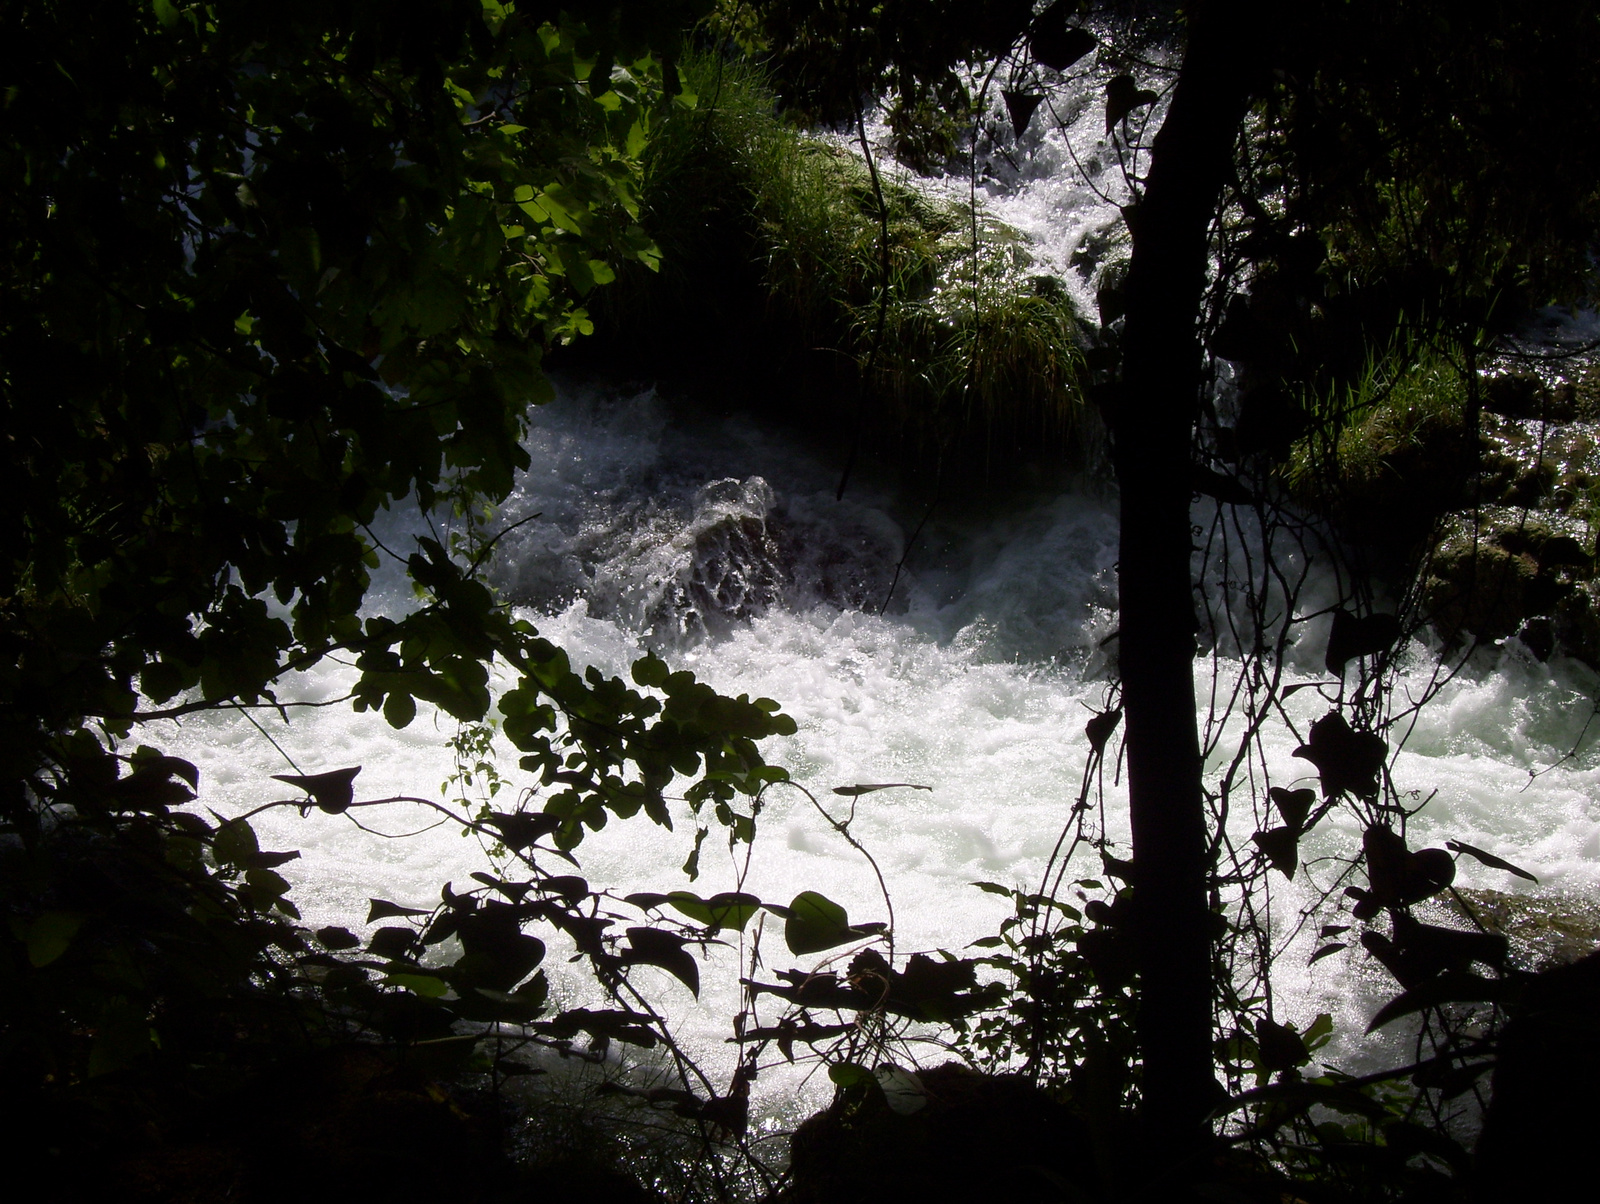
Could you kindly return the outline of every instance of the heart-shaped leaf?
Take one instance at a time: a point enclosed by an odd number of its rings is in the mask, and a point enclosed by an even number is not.
[[[1140,89],[1131,75],[1117,75],[1108,82],[1106,89],[1106,107],[1105,132],[1109,135],[1121,121],[1136,108],[1154,103],[1159,97],[1157,93],[1146,89]]]
[[[1267,857],[1272,866],[1284,874],[1286,878],[1292,879],[1298,865],[1297,831],[1290,827],[1279,827],[1255,833],[1251,839]]]
[[[369,902],[369,913],[365,921],[370,924],[384,918],[424,916],[432,915],[432,909],[410,907],[381,899],[371,898]]]
[[[1425,849],[1413,852],[1408,849],[1403,838],[1384,826],[1375,825],[1367,829],[1363,841],[1371,890],[1370,900],[1379,907],[1408,905],[1428,898],[1448,887],[1455,879],[1455,861],[1444,849]]]
[[[1299,834],[1305,830],[1305,823],[1315,802],[1315,792],[1309,788],[1290,790],[1273,786],[1269,791],[1269,796],[1290,828]]]
[[[1107,711],[1095,714],[1086,724],[1085,731],[1093,752],[1097,755],[1102,754],[1106,744],[1118,725],[1122,715],[1121,706]]]
[[[1293,755],[1308,760],[1318,769],[1325,799],[1347,791],[1359,798],[1375,799],[1379,791],[1379,777],[1388,749],[1387,743],[1373,732],[1352,730],[1340,712],[1333,711],[1311,725],[1309,742],[1294,751]]]
[[[1035,111],[1044,99],[1042,94],[1025,93],[1007,90],[1002,90],[1001,95],[1011,121],[1015,137],[1020,137],[1027,128]]]
[[[494,813],[484,818],[483,822],[498,833],[503,844],[513,851],[520,851],[532,845],[543,836],[552,834],[560,825],[561,821],[559,817],[543,813]]]
[[[1097,40],[1093,34],[1080,27],[1068,27],[1067,18],[1076,11],[1076,6],[1068,0],[1058,0],[1036,18],[1028,37],[1028,46],[1034,60],[1044,66],[1057,71],[1064,70],[1096,48]]]

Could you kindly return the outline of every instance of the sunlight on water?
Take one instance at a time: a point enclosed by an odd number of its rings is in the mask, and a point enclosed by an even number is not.
[[[887,614],[877,614],[907,533],[922,515],[885,484],[866,481],[836,504],[834,469],[825,459],[738,420],[672,416],[655,396],[573,388],[536,416],[533,468],[503,515],[508,522],[538,514],[504,542],[496,570],[500,586],[575,662],[620,675],[644,650],[656,650],[726,692],[775,697],[800,724],[795,737],[770,741],[765,752],[842,818],[849,804],[829,791],[856,782],[908,781],[933,788],[881,792],[860,798],[851,831],[877,858],[892,891],[899,949],[961,948],[1002,918],[1002,902],[970,886],[980,879],[1035,888],[1076,793],[1086,751],[1082,725],[1103,700],[1103,641],[1113,628],[1115,521],[1110,501],[1087,493],[1046,492],[936,513],[908,561]],[[1413,822],[1413,846],[1460,839],[1529,867],[1548,889],[1600,889],[1600,810],[1591,799],[1600,767],[1590,753],[1552,769],[1580,737],[1597,688],[1593,673],[1571,664],[1540,665],[1510,649],[1495,665],[1460,675],[1423,712],[1394,769],[1401,790],[1438,793]],[[477,843],[443,827],[402,840],[357,830],[347,818],[275,812],[259,820],[264,846],[305,851],[287,870],[309,923],[361,921],[369,896],[422,905],[487,862]],[[887,919],[873,873],[796,790],[779,788],[768,798],[749,872],[709,839],[696,891],[742,888],[781,903],[803,889],[822,889],[858,920]],[[425,711],[402,733],[340,704],[259,720],[304,771],[360,764],[359,796],[438,795],[453,766],[445,744],[455,724]],[[1399,1039],[1363,1040],[1366,1019],[1392,988],[1356,950],[1303,969],[1313,943],[1307,930],[1280,960],[1279,1011],[1302,1023],[1322,1009],[1335,1013],[1341,1036],[1326,1056],[1339,1064],[1370,1065]],[[268,776],[291,768],[256,727],[229,716],[200,716],[173,727],[167,746],[202,765],[205,803],[228,815],[284,794]],[[626,890],[679,888],[695,825],[685,811],[668,833],[637,817],[590,836],[578,852],[591,883]],[[725,1076],[733,1064],[728,1021],[739,1006],[737,949],[713,957],[698,1006],[675,981],[659,985],[687,1046]],[[1335,816],[1303,842],[1313,880],[1324,883],[1361,837],[1353,821]],[[340,697],[353,670],[332,664],[302,677],[283,695],[311,703]],[[1285,937],[1310,897],[1304,870],[1292,884],[1273,876],[1275,924]],[[1286,730],[1267,733],[1269,769],[1281,784],[1308,775]],[[421,810],[402,805],[361,818],[383,834],[407,833],[430,822]],[[1529,886],[1463,859],[1461,882],[1507,890]],[[760,1088],[771,1109],[796,1088],[797,1074],[764,1076]],[[1126,816],[1113,789],[1106,833],[1126,851]],[[1304,724],[1327,706],[1307,689],[1288,708]],[[1421,689],[1434,660],[1419,647],[1408,689]],[[763,943],[769,969],[790,964],[778,936]],[[1315,679],[1315,658],[1304,649],[1301,681]],[[405,603],[394,582],[380,604]]]

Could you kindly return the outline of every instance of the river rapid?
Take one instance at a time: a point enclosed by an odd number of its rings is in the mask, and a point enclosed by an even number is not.
[[[725,691],[776,698],[800,729],[763,750],[841,816],[849,804],[830,790],[859,782],[910,782],[932,789],[879,791],[859,799],[851,832],[878,860],[893,899],[898,950],[952,949],[996,930],[1006,902],[971,885],[979,880],[1036,889],[1076,794],[1088,751],[1083,725],[1106,699],[1106,639],[1115,629],[1116,500],[1109,485],[1042,474],[984,495],[942,500],[929,516],[927,483],[858,471],[844,500],[835,500],[843,447],[740,414],[712,413],[647,387],[571,379],[529,421],[532,465],[495,521],[521,524],[500,543],[491,572],[501,593],[579,664],[620,675],[648,649]],[[1432,798],[1410,823],[1413,848],[1459,839],[1527,867],[1539,886],[1462,859],[1459,883],[1505,890],[1593,895],[1600,887],[1600,759],[1582,737],[1600,682],[1576,662],[1539,663],[1513,642],[1481,654],[1422,710],[1393,767],[1398,786]],[[438,795],[455,766],[447,744],[456,724],[425,709],[403,732],[339,704],[262,717],[194,716],[152,736],[202,767],[202,802],[227,816],[283,795],[270,774],[361,765],[357,796]],[[371,896],[426,906],[488,862],[479,843],[445,827],[399,838],[429,822],[419,810],[365,811],[366,832],[344,817],[273,812],[258,819],[263,846],[304,851],[286,870],[308,923],[359,926]],[[1090,105],[995,165],[985,186],[997,215],[1032,236],[1041,269],[1061,276],[1082,308],[1092,304],[1095,274],[1115,251],[1119,164]],[[813,888],[844,904],[853,920],[887,920],[875,874],[796,790],[770,793],[748,867],[712,833],[693,889],[702,894],[738,886],[776,903]],[[1366,1022],[1393,985],[1357,947],[1307,967],[1312,934],[1287,938],[1312,896],[1304,870],[1291,883],[1273,876],[1272,920],[1286,945],[1273,979],[1278,1017],[1304,1024],[1322,1010],[1334,1014],[1337,1036],[1321,1056],[1351,1070],[1405,1057],[1397,1036],[1362,1037]],[[591,883],[619,891],[689,888],[682,870],[696,826],[681,804],[670,833],[639,817],[588,836],[578,853]],[[724,1083],[734,1063],[730,1023],[740,1004],[741,951],[731,946],[710,956],[699,1000],[665,974],[652,982],[686,1046]],[[804,1069],[762,1075],[756,1108],[778,1124],[827,1098],[828,1082]],[[1360,843],[1359,825],[1335,814],[1302,844],[1315,883]],[[329,663],[290,682],[279,694],[309,704],[340,698],[354,676],[349,667]],[[1314,785],[1287,728],[1266,732],[1267,760],[1277,784]],[[1327,626],[1306,623],[1291,650],[1289,682],[1318,680]],[[1125,796],[1107,777],[1106,837],[1127,856]],[[1433,673],[1438,650],[1414,645],[1401,689],[1420,693]],[[410,599],[398,570],[383,569],[373,606],[402,609]],[[395,513],[379,535],[400,552],[426,519]],[[1327,709],[1315,690],[1301,690],[1289,708],[1304,723]],[[792,964],[775,931],[761,945],[768,970]],[[1307,610],[1334,598],[1313,564]],[[505,745],[498,761],[513,790],[525,786]],[[585,988],[575,969],[556,991],[574,1002]]]

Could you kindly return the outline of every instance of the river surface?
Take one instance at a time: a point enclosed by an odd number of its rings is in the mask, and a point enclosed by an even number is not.
[[[928,785],[860,798],[851,831],[878,859],[893,897],[898,950],[961,949],[997,928],[1006,903],[970,885],[981,880],[1036,889],[1076,793],[1088,750],[1082,727],[1106,696],[1105,640],[1115,629],[1116,498],[1105,484],[1042,479],[981,497],[944,500],[928,518],[926,484],[858,472],[844,500],[835,501],[842,448],[739,415],[705,414],[693,401],[592,381],[562,381],[557,400],[531,416],[531,467],[496,521],[526,521],[503,540],[491,571],[498,588],[578,663],[618,675],[649,649],[727,692],[773,697],[800,725],[797,735],[767,742],[764,753],[842,814],[832,788],[869,781]],[[1412,847],[1461,840],[1528,867],[1538,887],[1463,859],[1459,881],[1469,886],[1593,894],[1600,888],[1600,762],[1580,739],[1600,682],[1574,662],[1537,663],[1513,643],[1473,661],[1423,710],[1393,768],[1398,786],[1434,797],[1411,822]],[[202,767],[202,801],[226,816],[283,795],[269,774],[362,765],[357,796],[439,795],[452,770],[454,722],[424,710],[404,732],[341,705],[291,710],[289,721],[198,715],[155,736]],[[400,839],[429,821],[420,811],[364,812],[368,833],[344,817],[274,813],[259,820],[264,846],[304,850],[286,869],[308,922],[359,925],[371,896],[426,905],[488,863],[478,843],[444,827]],[[1041,268],[1063,276],[1081,307],[1092,303],[1094,274],[1115,252],[1119,165],[1093,106],[1080,107],[1067,131],[1034,136],[986,186],[999,215],[1034,237]],[[703,895],[738,885],[774,902],[814,888],[844,904],[853,920],[887,919],[873,871],[794,790],[771,793],[748,868],[710,837],[693,888]],[[1309,932],[1280,956],[1274,982],[1278,1017],[1303,1023],[1330,1010],[1338,1027],[1325,1059],[1354,1069],[1403,1053],[1396,1037],[1363,1038],[1367,1018],[1393,988],[1357,948],[1308,966]],[[588,836],[578,853],[591,883],[616,889],[680,889],[695,826],[682,807],[670,833],[639,817]],[[730,1019],[740,1006],[738,949],[711,956],[699,1000],[665,975],[653,984],[686,1044],[723,1082],[731,1070]],[[827,1096],[826,1079],[799,1071],[765,1074],[756,1087],[758,1111],[791,1117]],[[280,695],[311,703],[339,698],[354,673],[330,663],[289,683]],[[1288,729],[1266,732],[1266,761],[1278,784],[1313,785]],[[1304,842],[1303,860],[1347,854],[1360,843],[1358,824],[1335,816]],[[1325,627],[1307,623],[1292,653],[1289,682],[1319,680]],[[1274,923],[1287,934],[1310,898],[1303,871],[1292,884],[1272,878]],[[1127,856],[1124,795],[1108,780],[1106,835]],[[386,568],[375,592],[375,608],[404,608],[409,598],[399,572]],[[1437,653],[1416,645],[1402,689],[1422,690]],[[423,520],[396,513],[380,534],[401,551]],[[1327,708],[1314,690],[1300,691],[1289,710],[1305,723]],[[768,970],[792,964],[775,932],[761,946]],[[1333,599],[1313,564],[1308,604]],[[575,1002],[585,987],[577,976],[557,982],[559,996]],[[501,747],[500,770],[520,789],[514,754]]]

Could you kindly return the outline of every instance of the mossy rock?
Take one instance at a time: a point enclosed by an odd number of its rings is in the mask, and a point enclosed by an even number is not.
[[[1573,894],[1521,894],[1488,889],[1459,888],[1453,893],[1460,896],[1460,901],[1447,894],[1440,899],[1448,911],[1470,922],[1474,916],[1488,930],[1507,936],[1517,960],[1532,969],[1541,970],[1578,961],[1600,948],[1600,900]]]
[[[1554,636],[1568,653],[1590,660],[1600,648],[1600,609],[1587,586],[1594,574],[1594,537],[1585,521],[1558,512],[1489,506],[1472,515],[1453,515],[1424,568],[1421,587],[1423,612],[1448,641],[1471,635],[1481,639],[1497,639],[1519,632],[1533,619],[1550,619]]]

